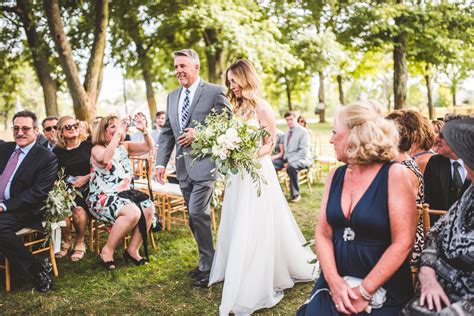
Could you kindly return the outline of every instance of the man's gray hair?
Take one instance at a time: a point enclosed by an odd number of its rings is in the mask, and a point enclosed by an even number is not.
[[[200,60],[198,54],[192,49],[181,49],[183,50],[174,51],[173,53],[173,57],[175,58],[179,56],[184,56],[190,58],[195,64],[200,65]]]

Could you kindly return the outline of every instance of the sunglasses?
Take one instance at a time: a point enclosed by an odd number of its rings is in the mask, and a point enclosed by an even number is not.
[[[32,127],[24,126],[20,127],[18,126],[14,126],[13,128],[12,126],[12,131],[13,129],[14,133],[18,133],[20,130],[25,134],[26,134],[32,130],[34,128]]]
[[[76,131],[78,129],[79,125],[80,124],[76,123],[74,124],[68,124],[63,126],[63,128],[69,131],[73,129],[73,127]]]
[[[57,130],[57,126],[50,126],[43,129],[47,132],[49,132],[54,129],[55,130]]]

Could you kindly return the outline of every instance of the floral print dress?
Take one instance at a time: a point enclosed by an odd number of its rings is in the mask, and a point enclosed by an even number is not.
[[[111,163],[104,167],[99,167],[92,164],[91,177],[89,184],[90,190],[88,201],[92,215],[102,222],[113,224],[118,216],[118,212],[126,205],[135,202],[118,196],[119,192],[131,189],[132,185],[133,174],[131,162],[128,156],[127,150],[120,144],[116,150]],[[141,203],[142,208],[153,207],[152,200],[146,200]]]

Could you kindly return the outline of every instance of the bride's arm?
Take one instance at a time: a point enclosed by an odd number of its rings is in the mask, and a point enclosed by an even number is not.
[[[258,106],[257,112],[257,116],[260,126],[264,127],[264,128],[271,134],[263,139],[263,144],[260,148],[258,152],[258,158],[267,155],[271,155],[276,135],[276,120],[274,112],[270,105],[265,102],[261,102],[264,103]]]

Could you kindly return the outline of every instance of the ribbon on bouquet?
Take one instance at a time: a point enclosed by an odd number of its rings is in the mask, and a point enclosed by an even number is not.
[[[61,227],[66,227],[66,221],[61,221],[59,222],[52,223],[50,224],[51,230],[51,241],[53,245],[53,249],[55,254],[59,252],[61,247]]]

